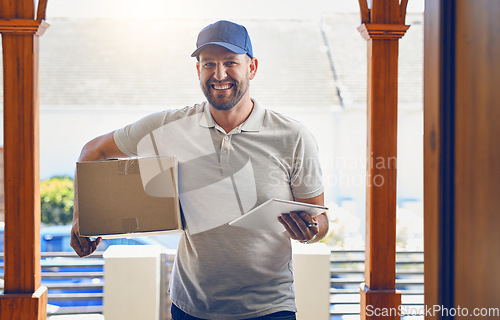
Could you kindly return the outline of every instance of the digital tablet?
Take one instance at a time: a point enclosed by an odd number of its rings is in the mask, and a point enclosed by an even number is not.
[[[254,229],[258,229],[276,232],[282,232],[286,230],[281,223],[277,219],[281,214],[296,211],[304,211],[313,216],[315,216],[324,212],[328,209],[327,207],[316,205],[293,201],[275,199],[271,199],[256,207],[240,217],[230,222],[229,225]]]

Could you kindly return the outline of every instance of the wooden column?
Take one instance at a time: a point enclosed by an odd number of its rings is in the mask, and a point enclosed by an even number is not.
[[[454,185],[454,160],[455,156],[454,145],[454,134],[455,110],[454,99],[455,83],[454,79],[455,67],[455,48],[454,21],[455,17],[454,0],[426,0],[424,16],[424,143],[424,257],[425,264],[424,281],[424,302],[427,307],[440,306],[448,308],[453,307],[454,249],[454,200],[455,196]],[[440,312],[432,312],[425,315],[425,320],[433,320],[442,319]]]
[[[38,73],[39,37],[48,26],[44,21],[46,1],[40,1],[36,20],[34,2],[29,0],[1,0],[0,5],[0,31],[2,35],[4,82],[4,175],[5,197],[5,239],[4,294],[0,295],[0,313],[2,319],[46,319],[47,289],[41,285],[40,252],[40,211],[39,178]]]
[[[361,286],[361,319],[399,319],[398,307],[401,303],[400,293],[395,290],[396,210],[397,122],[398,39],[404,35],[409,26],[404,25],[407,1],[391,0],[373,0],[372,8],[368,8],[366,0],[359,0],[361,11],[362,25],[357,29],[367,41],[368,54],[367,131],[367,188],[365,282]]]
[[[500,280],[498,273],[500,269],[500,234],[497,229],[500,224],[500,152],[498,120],[500,116],[500,92],[497,79],[500,72],[500,39],[497,34],[500,29],[500,2],[496,0],[425,0],[424,33],[424,217],[425,305],[430,308],[436,306],[436,311],[426,315],[425,319],[498,319]]]

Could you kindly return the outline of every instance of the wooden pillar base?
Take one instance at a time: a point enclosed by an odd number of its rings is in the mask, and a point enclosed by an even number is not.
[[[401,300],[401,293],[396,290],[372,290],[363,282],[360,287],[360,312],[361,320],[376,319],[400,319],[401,309],[400,310]]]
[[[47,287],[41,286],[32,294],[4,294],[0,295],[0,314],[2,320],[17,320],[21,319],[40,320],[46,320],[47,316],[46,305],[47,307]]]

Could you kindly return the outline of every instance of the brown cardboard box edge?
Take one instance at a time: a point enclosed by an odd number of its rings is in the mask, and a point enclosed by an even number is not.
[[[113,238],[155,235],[161,233],[181,232],[183,228],[178,195],[178,165],[175,157],[160,157],[164,161],[169,161],[172,165],[170,169],[171,174],[167,174],[174,186],[175,193],[174,197],[154,197],[146,194],[141,179],[139,161],[151,161],[156,162],[158,158],[133,158],[96,161],[77,162],[77,202],[79,218],[79,231],[82,236]]]

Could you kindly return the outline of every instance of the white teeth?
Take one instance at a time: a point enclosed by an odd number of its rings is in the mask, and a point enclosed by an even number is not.
[[[223,90],[228,89],[232,86],[231,84],[219,85],[215,85],[214,83],[213,88],[217,90]]]

